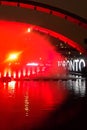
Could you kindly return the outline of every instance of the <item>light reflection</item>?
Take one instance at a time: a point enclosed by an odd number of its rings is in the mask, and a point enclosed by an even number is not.
[[[37,67],[37,74],[40,70],[39,67]]]
[[[24,100],[25,106],[24,110],[25,108],[25,116],[29,116],[29,99],[28,92],[26,92],[25,95]]]
[[[6,86],[6,82],[4,82],[4,86]]]
[[[12,81],[8,83],[8,87],[12,89],[16,89],[15,88],[16,81]]]
[[[1,101],[1,110],[3,109],[3,105],[4,103],[5,112],[4,116],[5,118],[8,112],[9,117],[6,117],[9,118],[9,121],[10,123],[13,117],[15,119],[12,125],[12,130],[15,124],[15,120],[18,124],[18,125],[22,124],[25,125],[25,122],[29,127],[31,123],[32,127],[35,124],[40,123],[46,119],[48,119],[48,115],[49,116],[51,111],[55,111],[56,108],[60,108],[62,104],[64,104],[68,97],[68,93],[67,89],[65,89],[67,81],[64,81],[60,80],[56,82],[52,81],[48,82],[38,81],[40,82],[34,81],[14,81],[7,83],[3,83],[5,87],[5,89],[1,89],[1,91],[0,91],[2,96],[0,97]],[[83,96],[85,92],[85,81],[83,78],[80,82],[80,79],[75,80],[77,81],[73,81],[68,82],[70,85],[70,82],[71,82],[72,88],[74,88],[76,84],[79,86],[79,90],[78,94],[81,90],[81,96]],[[1,118],[3,118],[3,116],[1,113]],[[84,87],[81,87],[82,86]],[[11,98],[8,98],[9,97]],[[4,114],[4,111],[3,112]]]
[[[4,89],[6,89],[6,85],[7,85],[5,81],[4,83]]]
[[[42,71],[45,71],[45,67],[42,67]]]
[[[35,74],[35,71],[33,67],[32,70],[32,74]]]
[[[9,95],[11,98],[13,94],[14,95],[16,83],[16,81],[10,81],[12,82],[8,82],[8,89]]]
[[[16,83],[18,83],[18,88],[20,88],[20,81]]]
[[[0,71],[0,79],[2,75]]]
[[[74,91],[76,94],[80,94],[80,96],[85,96],[86,92],[86,79],[84,78],[81,77],[83,76],[73,76],[77,79],[73,80],[69,80],[68,79],[67,84],[69,88],[69,89],[74,90]]]

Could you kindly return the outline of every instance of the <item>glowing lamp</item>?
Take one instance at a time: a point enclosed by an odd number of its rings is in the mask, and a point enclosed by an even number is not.
[[[15,61],[19,58],[20,52],[16,52],[14,53],[10,53],[7,59],[5,60],[8,61]]]
[[[26,31],[31,32],[31,28],[27,28],[29,29]]]
[[[17,54],[10,54],[9,59],[9,60],[13,60],[17,59],[18,55],[17,57]]]

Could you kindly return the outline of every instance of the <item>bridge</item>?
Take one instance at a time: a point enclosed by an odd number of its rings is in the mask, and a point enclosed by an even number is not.
[[[87,20],[85,16],[84,17],[80,16],[74,12],[75,13],[73,13],[62,8],[56,7],[49,3],[43,2],[41,3],[40,1],[38,2],[30,0],[6,0],[8,1],[1,0],[0,3],[0,19],[3,20],[14,21],[19,22],[28,23],[31,25],[35,25],[34,28],[50,35],[62,40],[74,48],[75,48],[84,54],[86,54],[87,56],[87,49],[86,51],[87,46],[85,42],[87,41]]]

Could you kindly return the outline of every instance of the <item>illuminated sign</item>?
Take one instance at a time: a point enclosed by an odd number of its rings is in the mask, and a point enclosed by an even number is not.
[[[69,70],[72,71],[81,71],[84,66],[85,68],[86,64],[86,63],[84,59],[74,59],[74,60],[60,61],[58,61],[58,67],[62,66],[63,67],[64,67]]]

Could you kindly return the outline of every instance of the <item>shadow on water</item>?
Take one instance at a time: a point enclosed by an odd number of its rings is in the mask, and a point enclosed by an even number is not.
[[[75,129],[79,129],[84,130],[82,129],[87,128],[87,123],[86,125],[87,117],[87,105],[86,103],[87,99],[77,99],[77,101],[75,98],[75,100],[71,98],[64,104],[63,104],[61,108],[60,109],[58,108],[59,109],[55,108],[57,109],[53,112],[51,114],[49,118],[44,123],[40,128],[40,129],[45,130],[51,129],[54,130],[58,129],[63,130],[61,129],[66,129],[70,130],[70,129],[74,130]],[[86,100],[84,101],[82,100]],[[36,129],[38,130],[38,128]]]
[[[77,130],[81,129],[82,130],[87,129],[87,90],[86,93],[84,97],[75,96],[72,92],[72,94],[69,94],[69,96],[67,100],[68,101],[66,101],[62,104],[60,108],[58,107],[60,106],[56,106],[55,110],[51,112],[49,117],[45,120],[43,124],[41,124],[41,126],[37,128],[33,129],[34,130],[59,130],[57,129],[62,130],[66,130],[64,129],[71,130]],[[86,90],[87,88],[87,77],[85,77],[86,81]]]

